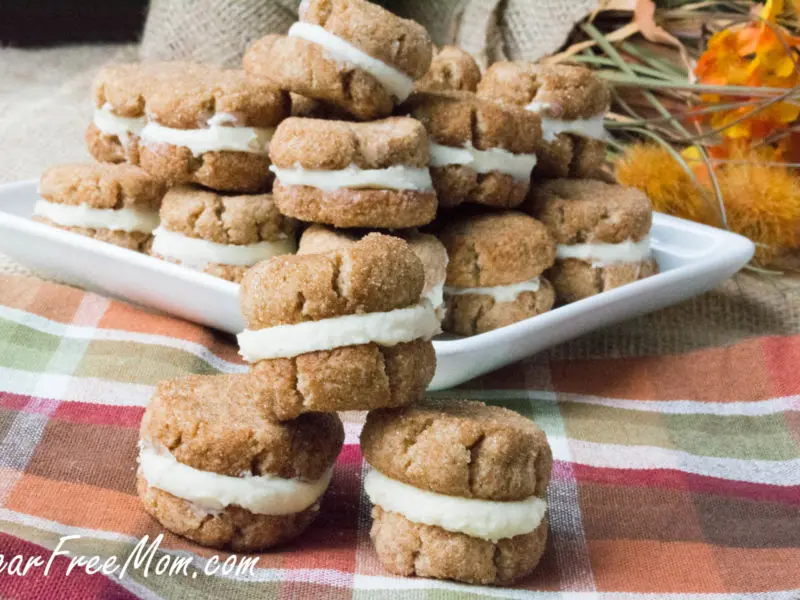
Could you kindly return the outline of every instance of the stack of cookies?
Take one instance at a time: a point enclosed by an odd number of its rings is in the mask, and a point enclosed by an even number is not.
[[[336,411],[408,406],[422,398],[436,368],[431,339],[440,325],[432,305],[422,298],[425,276],[421,261],[402,239],[373,233],[347,247],[305,255],[273,257],[246,272],[240,288],[241,309],[248,328],[238,336],[242,356],[253,366],[248,374],[190,377],[161,383],[147,408],[141,425],[138,488],[145,509],[167,529],[203,545],[255,552],[296,537],[311,523],[320,509],[320,500],[331,479],[333,466],[343,443],[343,428]]]

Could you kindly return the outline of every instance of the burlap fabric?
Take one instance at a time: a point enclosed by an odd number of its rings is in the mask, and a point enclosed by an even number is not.
[[[135,56],[135,47],[78,47],[36,51],[0,50],[0,183],[37,177],[47,165],[89,159],[83,144],[84,130],[91,116],[89,89],[93,74],[102,63],[112,60],[128,60]],[[704,347],[725,345],[752,336],[768,334],[781,335],[800,331],[800,281],[793,277],[772,277],[743,273],[712,292],[670,308],[587,335],[551,350],[549,355],[560,358],[585,358],[607,356],[646,356],[680,352]],[[0,274],[22,270],[0,255]],[[730,368],[748,368],[733,363]]]
[[[555,50],[561,46],[573,25],[597,6],[596,0],[385,0],[382,4],[398,14],[415,20],[426,26],[436,44],[455,43],[473,54],[483,66],[505,57],[536,59]],[[249,42],[269,33],[284,33],[297,18],[298,0],[152,0],[141,47],[142,59],[185,59],[205,61],[226,66],[237,66]]]

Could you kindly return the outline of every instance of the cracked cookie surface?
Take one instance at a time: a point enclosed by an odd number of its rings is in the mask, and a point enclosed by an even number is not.
[[[428,400],[424,404],[396,409],[382,409],[369,412],[360,440],[362,451],[368,463],[386,476],[421,489],[448,495],[497,501],[521,500],[532,495],[544,498],[552,468],[552,454],[545,435],[534,422],[510,410],[477,402],[449,399],[438,403]]]

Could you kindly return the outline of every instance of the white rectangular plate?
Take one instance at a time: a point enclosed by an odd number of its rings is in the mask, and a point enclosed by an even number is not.
[[[653,250],[661,270],[660,274],[551,311],[504,328],[472,337],[435,340],[437,371],[430,390],[446,389],[594,329],[666,306],[709,290],[738,271],[753,256],[754,248],[750,241],[739,235],[656,213],[651,234]],[[198,323],[232,333],[239,333],[244,327],[238,305],[238,285],[201,273],[92,239],[36,223],[30,219],[37,196],[35,180],[0,185],[0,250],[40,275],[158,309]]]

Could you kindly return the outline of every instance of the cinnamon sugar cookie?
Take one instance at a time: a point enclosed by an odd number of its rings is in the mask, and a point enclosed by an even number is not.
[[[192,376],[160,383],[146,410],[141,425],[137,489],[145,510],[170,531],[203,545],[243,552],[259,551],[296,537],[312,522],[319,510],[320,500],[330,480],[334,463],[344,441],[343,426],[336,414],[310,413],[288,422],[276,422],[272,413],[255,395],[247,377],[242,375]]]
[[[136,166],[125,164],[97,163],[58,165],[48,169],[42,174],[39,185],[40,199],[35,206],[33,220],[136,251],[146,251],[151,242],[153,231],[159,223],[158,209],[165,191],[164,184]]]
[[[557,244],[555,265],[547,273],[561,302],[572,302],[646,277],[658,272],[658,266],[650,252],[649,233],[652,222],[652,209],[648,198],[638,189],[592,180],[563,180],[548,181],[533,190],[525,206],[525,210],[544,222]]]
[[[416,93],[409,101],[406,106],[411,115],[425,125],[430,141],[430,157],[431,175],[440,205],[444,207],[452,207],[467,202],[501,208],[515,207],[523,201],[529,188],[531,174],[537,160],[535,152],[541,135],[538,117],[532,113],[510,106],[504,106],[480,100],[470,93],[449,92],[445,93]]]
[[[543,136],[536,152],[539,160],[535,174],[544,178],[570,177],[581,178],[597,175],[605,159],[605,134],[603,119],[610,105],[610,89],[589,68],[576,65],[537,65],[530,62],[497,62],[487,70],[478,87],[479,96],[502,104],[522,107],[541,116]]]
[[[445,290],[446,311],[443,330],[462,335],[473,335],[508,325],[550,310],[555,299],[552,285],[541,274],[554,263],[555,255],[555,244],[543,224],[522,213],[510,211],[473,216],[454,220],[440,231],[439,238],[447,249],[449,260]]]
[[[461,48],[454,46],[445,46],[435,53],[428,72],[419,80],[415,84],[415,90],[421,92],[432,92],[455,91],[475,92],[482,76],[480,68],[472,56]]]
[[[379,6],[363,0],[307,0],[301,4],[299,15],[300,21],[291,27],[287,36],[270,35],[254,43],[244,56],[244,67],[250,77],[260,81],[268,81],[283,89],[336,106],[360,120],[370,120],[388,116],[396,103],[404,101],[413,90],[413,81],[425,75],[431,63],[432,45],[426,30],[416,22],[400,18]]]
[[[421,233],[415,230],[408,231],[396,231],[391,234],[405,240],[411,250],[415,253],[422,263],[425,274],[425,278],[422,296],[432,304],[442,319],[444,312],[443,290],[446,277],[446,270],[448,261],[447,252],[439,240],[433,235]],[[360,232],[336,230],[326,226],[314,224],[307,228],[303,233],[299,241],[298,254],[314,254],[323,253],[351,246],[364,236]]]
[[[148,121],[140,135],[140,164],[149,172],[171,184],[196,183],[215,190],[242,192],[259,192],[267,190],[272,180],[268,155],[269,142],[275,127],[290,111],[288,95],[278,90],[247,82],[242,71],[220,69],[205,65],[187,65],[172,76],[165,85],[159,85],[145,97]]]
[[[241,355],[253,365],[251,376],[263,397],[281,419],[289,419],[307,411],[360,410],[388,406],[406,405],[419,399],[433,376],[435,357],[430,338],[438,331],[439,323],[431,303],[420,301],[425,276],[421,262],[402,239],[378,234],[371,234],[351,246],[328,253],[276,257],[258,264],[245,274],[240,289],[240,305],[247,329],[238,336]]]
[[[237,283],[251,266],[273,256],[293,253],[296,248],[294,233],[295,222],[279,213],[270,194],[238,195],[223,194],[191,186],[179,186],[168,191],[163,200],[160,212],[161,224],[155,231],[151,253],[157,257],[188,266]]]
[[[547,534],[546,492],[552,469],[552,454],[544,433],[531,421],[512,411],[475,402],[447,400],[438,404],[428,400],[424,405],[397,409],[383,409],[370,412],[361,435],[361,448],[372,469],[365,479],[365,491],[373,504],[371,537],[384,568],[393,574],[450,579],[479,584],[507,584],[532,572],[543,553]]]
[[[270,153],[276,178],[273,190],[277,206],[283,214],[305,221],[329,224],[337,227],[406,228],[427,224],[435,217],[437,203],[428,168],[428,142],[424,127],[414,119],[397,117],[366,123],[318,120],[292,117],[286,120],[278,127],[270,146]]]

